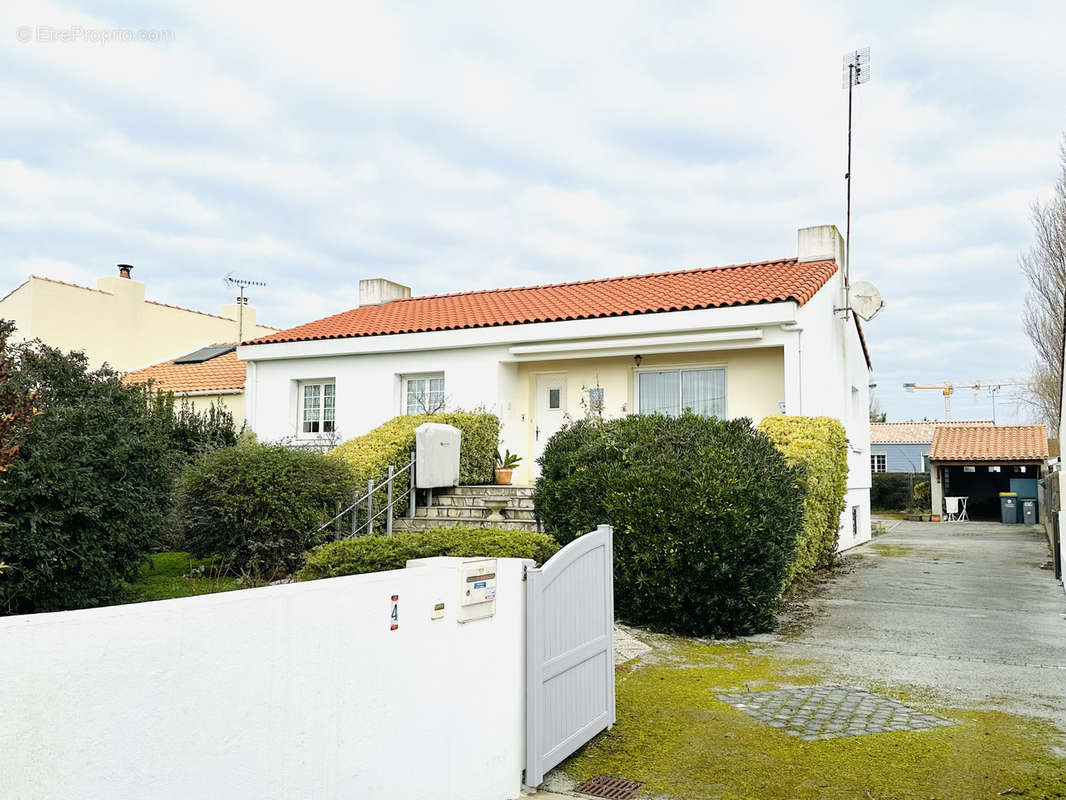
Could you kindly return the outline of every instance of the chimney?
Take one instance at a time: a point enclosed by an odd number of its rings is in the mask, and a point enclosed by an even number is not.
[[[119,277],[126,279],[131,279],[131,275],[132,265],[124,264],[118,264]]]
[[[821,225],[798,229],[798,259],[800,263],[804,262],[828,260],[835,260],[841,270],[844,266],[844,242],[837,228],[833,225]]]
[[[360,280],[359,289],[359,303],[360,307],[364,306],[379,305],[397,300],[411,298],[411,288],[382,278]]]

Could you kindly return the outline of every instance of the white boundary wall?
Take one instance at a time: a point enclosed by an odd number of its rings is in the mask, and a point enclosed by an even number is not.
[[[348,798],[502,800],[519,796],[524,756],[524,607],[523,560],[499,559],[496,616],[459,625],[456,621],[457,577],[454,567],[434,565],[358,576],[101,609],[0,618],[0,795],[6,800],[160,800],[216,797],[290,800]],[[399,594],[399,629],[390,631],[391,594]],[[445,618],[431,620],[432,607],[444,601]]]

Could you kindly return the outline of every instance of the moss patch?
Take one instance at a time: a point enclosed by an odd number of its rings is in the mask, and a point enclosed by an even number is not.
[[[150,563],[145,565],[136,581],[124,584],[121,600],[123,604],[185,597],[241,588],[243,584],[239,578],[221,574],[215,559],[192,559],[187,552],[176,551],[156,554],[149,557]]]
[[[868,549],[882,556],[889,557],[899,557],[908,555],[912,553],[912,548],[905,546],[884,543],[870,544]]]
[[[1066,798],[1066,762],[1052,754],[1058,734],[1052,725],[994,711],[933,709],[904,691],[893,694],[909,704],[957,723],[928,731],[890,733],[807,742],[773,728],[734,709],[713,697],[719,693],[823,682],[821,664],[766,656],[743,644],[696,644],[673,641],[653,652],[653,662],[619,671],[617,687],[618,723],[563,766],[568,776],[579,781],[604,773],[646,782],[641,797],[696,798],[824,799],[969,798],[1005,796],[1031,798]]]

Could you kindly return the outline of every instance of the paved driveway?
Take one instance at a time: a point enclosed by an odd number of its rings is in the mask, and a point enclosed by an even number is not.
[[[804,613],[795,614],[780,635],[754,638],[796,657],[806,654],[834,665],[842,679],[868,685],[881,682],[927,690],[950,705],[979,706],[1042,717],[1066,730],[1066,595],[1050,569],[1042,568],[1050,560],[1046,539],[1039,528],[991,523],[901,523],[888,533],[849,553],[850,569],[823,585]]]

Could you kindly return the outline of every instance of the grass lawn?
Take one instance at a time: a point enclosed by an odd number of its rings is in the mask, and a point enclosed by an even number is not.
[[[240,578],[218,574],[217,559],[193,559],[187,552],[160,552],[150,556],[150,564],[144,566],[138,579],[125,585],[122,596],[122,603],[132,603],[177,598],[243,588]]]
[[[806,742],[757,720],[714,698],[719,693],[755,691],[793,685],[832,682],[832,665],[756,653],[745,643],[710,644],[680,638],[658,637],[658,646],[648,654],[617,669],[617,724],[561,766],[568,777],[576,782],[604,774],[646,783],[637,796],[642,798],[758,800],[882,800],[909,798],[952,800],[968,798],[1066,798],[1066,759],[1053,748],[1061,745],[1061,735],[1048,723],[994,711],[936,707],[934,701],[899,687],[878,687],[878,693],[952,721],[953,725],[915,732],[894,732]]]

